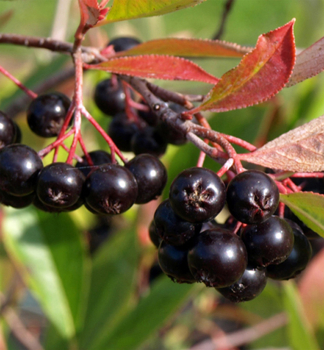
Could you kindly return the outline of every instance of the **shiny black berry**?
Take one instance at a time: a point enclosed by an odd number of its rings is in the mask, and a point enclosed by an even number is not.
[[[27,207],[32,204],[33,200],[35,196],[34,192],[28,195],[24,196],[15,196],[3,191],[0,191],[0,203],[6,206],[9,206],[14,208],[19,209]]]
[[[159,264],[163,272],[175,282],[180,283],[194,283],[195,279],[192,275],[189,269],[188,264],[187,258],[188,252],[188,247],[184,246],[178,247],[162,242],[158,250],[158,258]]]
[[[60,208],[65,208],[70,207],[79,201],[82,193],[83,184],[86,179],[80,170],[67,163],[52,163],[41,170],[38,176],[36,192],[37,196],[41,202],[48,206]]]
[[[0,149],[6,146],[16,142],[17,131],[16,128],[15,123],[4,113],[0,111]]]
[[[149,237],[151,241],[155,246],[157,248],[159,247],[162,240],[160,236],[157,233],[155,224],[154,220],[152,220],[149,227]]]
[[[195,167],[184,170],[177,176],[171,185],[169,196],[170,202],[175,212],[182,218],[191,222],[202,222],[215,217],[222,209],[224,207],[226,194],[225,191],[225,186],[223,182],[216,173],[208,169]]]
[[[126,152],[131,152],[131,140],[134,134],[139,130],[139,126],[133,121],[129,119],[126,113],[118,113],[114,118],[109,125],[108,130],[108,134],[120,150]]]
[[[163,137],[159,133],[155,128],[149,126],[145,128],[137,131],[133,136],[131,140],[131,151],[137,155],[145,153],[148,153],[156,157],[162,156],[166,151],[167,147],[167,143]]]
[[[113,164],[104,164],[90,174],[85,183],[85,201],[90,208],[101,214],[112,215],[121,214],[130,208],[135,202],[138,190],[136,181],[132,173],[127,168]]]
[[[161,195],[167,181],[167,172],[165,167],[161,161],[157,158],[149,154],[142,154],[135,157],[128,162],[125,166],[131,171],[135,178],[137,182],[138,186],[138,195],[135,203],[140,204],[147,203]]]
[[[267,221],[257,224],[247,226],[242,230],[241,237],[246,247],[250,261],[260,266],[266,267],[271,264],[278,264],[287,259],[293,248],[294,242],[294,235],[291,227],[285,220],[276,216],[272,216]]]
[[[16,136],[13,143],[21,143],[22,139],[22,133],[20,128],[18,124],[14,122],[14,124],[16,131]]]
[[[53,137],[58,135],[62,127],[67,113],[71,103],[70,99],[65,95],[59,92],[51,93],[40,95],[32,101],[27,110],[27,121],[30,128],[33,132],[39,136],[46,138]]]
[[[13,144],[0,149],[0,190],[7,192],[12,195],[21,196],[25,196],[35,191],[38,172],[44,167],[41,159],[33,149],[25,145],[19,144]]]
[[[105,79],[97,84],[94,94],[94,101],[97,107],[105,114],[110,116],[114,116],[118,113],[125,111],[125,94],[121,84],[119,80]]]
[[[287,280],[295,277],[303,271],[306,267],[311,258],[312,254],[312,248],[307,238],[303,233],[300,227],[295,223],[289,220],[286,220],[291,227],[293,231],[294,237],[294,245],[292,250],[287,259],[281,263],[277,265],[268,265],[267,270],[268,276],[273,279],[282,280]]]
[[[247,265],[247,253],[244,244],[238,236],[227,230],[222,228],[215,228],[217,229],[207,230],[202,232],[196,236],[196,242],[192,249],[189,250],[188,259],[189,268],[192,274],[198,282],[203,282],[207,286],[218,288],[228,287],[237,281],[243,274]]]
[[[254,224],[263,222],[273,215],[279,203],[279,191],[274,181],[266,174],[260,171],[254,170],[246,171],[239,174],[229,183],[227,190],[227,203],[230,213],[239,221],[249,224]]]
[[[233,284],[227,287],[223,288],[217,288],[218,292],[222,294],[226,298],[233,302],[239,302],[250,301],[256,297],[262,292],[266,285],[267,281],[267,276],[265,268],[258,268],[248,265],[246,269],[240,279]]]
[[[202,224],[199,223],[197,224],[186,221],[176,215],[171,206],[169,200],[166,200],[160,204],[155,212],[154,216],[155,228],[157,235],[166,242],[173,245],[182,245],[188,241],[196,234],[200,232]]]
[[[113,45],[115,53],[116,52],[118,52],[130,49],[133,47],[134,47],[141,43],[139,40],[133,37],[119,37],[112,40],[107,44],[109,45]]]
[[[97,150],[95,151],[89,152],[89,155],[93,163],[93,166],[89,166],[85,156],[82,156],[83,162],[77,162],[75,166],[77,168],[85,175],[85,177],[93,170],[98,166],[107,163],[111,163],[111,155],[108,153],[102,150]]]

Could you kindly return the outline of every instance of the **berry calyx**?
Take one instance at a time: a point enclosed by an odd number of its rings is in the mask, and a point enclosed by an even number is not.
[[[274,181],[266,174],[260,171],[254,170],[246,171],[239,174],[229,183],[227,190],[227,203],[230,213],[239,221],[249,224],[254,224],[263,222],[273,215],[279,203],[279,191]]]
[[[222,209],[225,203],[225,186],[223,182],[216,173],[208,169],[204,168],[193,167],[185,170],[178,175],[172,183],[170,189],[169,197],[171,205],[175,212],[182,218],[191,222],[202,222],[215,217]]]

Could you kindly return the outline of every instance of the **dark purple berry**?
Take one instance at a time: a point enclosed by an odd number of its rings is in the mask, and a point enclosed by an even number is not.
[[[199,223],[197,224],[186,221],[176,215],[171,206],[169,200],[166,200],[160,204],[155,212],[154,216],[155,228],[157,235],[166,242],[173,245],[182,245],[188,241],[196,234],[200,232],[202,224]]]
[[[12,195],[21,196],[25,196],[35,191],[38,172],[44,167],[41,159],[33,149],[25,145],[19,144],[14,144],[5,147],[0,150],[0,190],[7,192]]]
[[[140,204],[147,203],[161,195],[167,181],[167,173],[166,169],[161,161],[157,158],[149,154],[142,154],[135,157],[128,162],[125,166],[131,171],[135,178],[137,182],[138,186],[138,195],[135,203]]]
[[[276,216],[272,216],[267,221],[257,224],[247,226],[242,230],[241,237],[246,247],[248,253],[249,261],[258,265],[265,267],[271,264],[278,264],[287,259],[293,248],[294,242],[294,234],[289,224],[283,219]]]
[[[71,103],[70,99],[65,95],[56,91],[55,93],[51,93],[40,95],[32,101],[27,110],[27,121],[30,128],[33,132],[39,136],[46,138],[53,137],[58,135],[63,125],[67,113]]]
[[[14,208],[19,209],[27,207],[32,204],[34,196],[35,196],[34,192],[28,195],[24,196],[15,196],[3,191],[0,191],[0,203],[6,206],[10,206]]]
[[[156,157],[162,156],[166,151],[167,147],[167,143],[164,139],[155,128],[149,126],[141,130],[138,130],[133,136],[131,140],[131,150],[137,155],[145,153],[148,153]]]
[[[15,124],[6,114],[0,111],[0,149],[8,145],[12,144],[16,142],[17,132]]]
[[[266,174],[260,171],[254,170],[246,171],[239,174],[229,183],[227,190],[227,203],[230,213],[239,221],[249,224],[254,224],[266,221],[276,210],[279,203],[279,191],[274,181]]]
[[[118,52],[128,50],[140,44],[141,42],[137,39],[133,37],[119,37],[112,40],[107,44],[109,45],[113,45],[115,53],[116,52]]]
[[[85,185],[85,201],[89,207],[90,207],[95,211],[101,214],[112,215],[121,214],[130,208],[135,202],[138,190],[136,181],[132,173],[127,168],[113,164],[104,164],[90,174],[87,179]]]
[[[202,222],[213,218],[221,211],[225,204],[225,186],[223,182],[216,173],[208,169],[193,167],[185,170],[178,175],[171,184],[169,196],[171,205],[176,213],[185,220],[192,222]]]
[[[238,236],[227,230],[222,228],[215,228],[217,229],[207,230],[202,232],[196,236],[196,244],[189,250],[188,259],[189,268],[192,274],[198,282],[203,282],[207,286],[218,288],[228,287],[237,281],[243,274],[247,265],[247,253],[244,244]]]
[[[279,280],[287,280],[295,277],[303,271],[306,267],[311,258],[312,254],[312,248],[307,238],[303,233],[300,227],[295,223],[289,220],[286,220],[291,227],[293,231],[294,237],[294,245],[292,250],[287,259],[281,263],[277,265],[269,265],[267,268],[268,277]]]
[[[164,242],[162,242],[158,250],[158,256],[159,264],[163,272],[175,282],[180,283],[194,283],[195,279],[192,275],[189,269],[188,264],[187,258],[188,252],[188,247],[184,246],[178,247],[173,246]]]
[[[37,196],[41,202],[50,207],[65,208],[71,207],[73,205],[78,202],[82,194],[82,189],[85,178],[80,170],[67,163],[52,163],[41,170],[38,176],[36,192]]]
[[[131,140],[134,134],[139,130],[139,126],[133,121],[129,119],[126,113],[118,113],[114,118],[109,125],[108,130],[108,134],[120,150],[126,152],[131,152]]]
[[[21,143],[22,139],[22,135],[21,130],[18,124],[14,122],[14,124],[16,131],[16,135],[15,139],[13,143]]]
[[[217,288],[218,292],[222,294],[226,298],[235,303],[239,302],[250,301],[256,297],[262,292],[266,285],[267,281],[267,276],[265,268],[258,268],[248,265],[241,278],[233,284],[227,287],[223,288]]]
[[[155,224],[154,220],[152,220],[149,227],[149,237],[151,241],[155,246],[157,248],[159,247],[162,240],[160,236],[157,233]]]
[[[110,116],[114,116],[120,112],[124,112],[125,108],[125,94],[121,83],[118,80],[106,79],[97,84],[94,94],[94,100],[97,107],[105,114]]]
[[[108,153],[102,150],[98,150],[90,152],[89,151],[89,155],[93,163],[93,166],[89,166],[85,156],[82,157],[83,161],[84,162],[77,162],[75,166],[77,168],[85,175],[85,177],[93,170],[98,166],[107,163],[111,163],[111,155]]]

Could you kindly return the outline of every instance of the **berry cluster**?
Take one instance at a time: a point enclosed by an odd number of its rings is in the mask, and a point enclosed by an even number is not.
[[[203,282],[206,286],[215,288],[225,297],[234,302],[248,301],[260,294],[266,285],[267,277],[279,280],[285,280],[295,277],[305,268],[311,257],[312,252],[311,245],[299,226],[293,221],[274,215],[279,203],[279,191],[272,178],[260,171],[252,170],[243,172],[234,177],[227,187],[215,173],[205,168],[190,168],[179,174],[171,185],[168,199],[161,203],[157,209],[149,231],[151,240],[158,249],[158,258],[161,269],[175,282],[184,283]],[[232,216],[224,225],[216,224],[215,217],[223,208],[226,202]]]

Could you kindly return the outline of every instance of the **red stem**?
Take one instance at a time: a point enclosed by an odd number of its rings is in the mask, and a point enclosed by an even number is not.
[[[62,144],[65,139],[66,139],[74,133],[74,129],[71,129],[70,131],[62,136],[57,138],[54,142],[46,147],[40,151],[39,150],[38,155],[42,158],[44,157],[55,148],[56,148]]]
[[[22,90],[29,96],[33,99],[35,99],[37,96],[38,95],[31,90],[26,87],[17,79],[13,76],[6,70],[1,66],[0,67],[0,72],[8,78]]]

